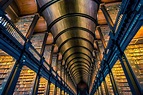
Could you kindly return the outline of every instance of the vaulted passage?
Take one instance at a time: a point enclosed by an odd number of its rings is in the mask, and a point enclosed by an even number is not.
[[[89,60],[93,58],[93,57],[92,53],[94,49],[94,45],[93,44],[95,39],[95,35],[94,33],[96,28],[97,22],[97,17],[98,5],[97,1],[89,0],[59,0],[56,2],[55,0],[54,4],[44,7],[44,5],[48,4],[49,1],[39,0],[38,1],[38,2],[40,9],[44,9],[41,12],[47,23],[48,29],[48,30],[53,36],[55,44],[57,44],[58,48],[58,53],[59,51],[62,55],[64,54],[62,61],[64,61],[63,65],[64,65],[66,70],[69,70],[70,73],[73,74],[74,80],[77,85],[81,80],[87,83],[88,83],[90,77],[90,70],[92,63],[93,65],[93,60]],[[88,62],[85,62],[83,61],[88,60]],[[88,64],[90,66],[85,66]]]
[[[143,12],[143,5],[142,0],[0,0],[0,95],[126,95],[143,95],[143,24],[142,20]]]

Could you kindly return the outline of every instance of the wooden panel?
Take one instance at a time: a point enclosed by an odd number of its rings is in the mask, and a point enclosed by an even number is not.
[[[50,33],[49,32],[46,44],[52,44],[53,42],[53,35]]]
[[[53,52],[56,53],[58,52],[58,47],[55,43]]]
[[[37,23],[34,30],[36,31],[34,32],[45,32],[47,30],[47,26],[46,22],[43,17],[40,17],[40,18]]]
[[[106,20],[100,8],[98,12],[98,18],[97,16],[98,21],[98,24],[107,24]]]
[[[95,40],[93,44],[95,49],[97,49],[97,45]]]
[[[37,12],[37,5],[35,1],[36,0],[15,0],[16,3],[20,11],[20,14],[23,15],[33,14]]]
[[[96,39],[100,39],[100,36],[98,30],[96,28],[95,35]]]
[[[19,18],[17,14],[14,12],[12,7],[10,6],[8,6],[5,11],[6,11],[6,12],[11,19],[11,21],[15,22],[14,23],[18,21]]]

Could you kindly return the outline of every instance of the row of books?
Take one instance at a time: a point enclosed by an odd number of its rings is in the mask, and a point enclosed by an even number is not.
[[[133,44],[129,44],[126,49],[125,52],[125,53],[130,65],[131,65],[133,71],[138,81],[142,88],[143,88],[143,43],[135,44],[137,43]]]
[[[111,85],[111,81],[109,75],[110,74],[108,74],[105,79],[107,86],[107,90],[108,88],[109,95],[114,95],[113,88],[112,83]]]
[[[21,71],[18,81],[15,88],[14,93],[13,95],[27,95],[31,94],[34,86],[34,81],[36,80],[34,80],[36,77],[36,73],[32,70],[25,66],[24,66]]]
[[[119,61],[117,61],[113,67],[112,69],[112,73],[113,73],[116,84],[119,92],[119,94],[126,95],[124,94],[132,95],[131,92],[130,88],[128,84],[128,82],[125,75],[121,65]]]
[[[50,86],[50,95],[54,95],[54,93],[55,85],[51,83]]]
[[[24,67],[21,70],[20,75],[17,82],[13,95],[28,95],[32,94],[32,93],[34,86],[36,76],[36,72],[35,72],[26,66],[22,66]],[[0,55],[0,89],[2,89],[6,86],[3,85],[6,84],[7,80],[8,79],[10,75],[14,65],[16,61],[14,58],[6,54],[7,55],[2,54],[4,55]],[[41,95],[46,95],[47,92],[48,80],[44,79],[46,78],[41,77],[40,80],[38,89],[38,93],[36,94]],[[51,83],[50,88],[50,95],[53,95],[54,94],[55,86],[55,85]],[[57,94],[55,95],[60,95],[61,91],[60,93],[60,88],[57,88]],[[64,95],[64,93],[62,90],[62,95]]]
[[[46,95],[47,85],[48,87],[48,81],[44,78],[42,78],[44,77],[40,78],[40,81],[38,89],[38,93],[36,94],[41,95]]]
[[[60,95],[60,88],[57,88],[57,92],[56,95]]]
[[[103,82],[101,83],[101,87],[103,94],[104,95],[106,95],[104,83]]]
[[[4,84],[6,84],[8,78],[13,67],[15,62],[14,58],[6,54],[4,55],[5,54],[1,55],[0,56],[0,88],[3,89],[4,88]]]

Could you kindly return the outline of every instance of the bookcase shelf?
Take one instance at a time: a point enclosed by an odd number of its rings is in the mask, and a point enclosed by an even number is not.
[[[25,66],[24,65],[21,71],[20,76],[16,85],[13,95],[31,95],[33,88],[36,75],[36,73],[32,70]]]
[[[0,50],[0,95],[2,93],[3,89],[4,89],[8,79],[10,75],[16,61],[15,59],[4,52],[5,51]]]
[[[99,95],[103,95],[101,93],[101,85],[100,87],[99,85],[98,90]]]
[[[107,83],[107,87],[109,94],[110,95],[114,95],[113,88],[111,87],[113,87],[111,83],[111,81],[109,75],[110,74],[108,74],[105,79],[106,83]]]
[[[57,87],[57,94],[55,95],[60,95],[60,88]]]
[[[64,95],[64,91],[62,89],[62,95]]]
[[[40,80],[39,84],[38,91],[37,95],[46,95],[46,93],[48,82],[45,78],[41,77]]]
[[[55,85],[51,83],[50,86],[50,94],[48,95],[54,95],[54,93]]]
[[[113,67],[112,70],[112,72],[114,76],[115,82],[116,82],[119,93],[119,94],[123,95],[127,94],[128,95],[132,95],[131,92],[130,88],[127,81],[126,77],[123,70],[119,61],[117,61]]]
[[[137,79],[139,84],[140,84],[140,85],[143,90],[143,36],[142,38],[134,39],[132,39],[132,40],[128,46],[127,47],[125,51],[125,53],[129,62],[129,64],[130,64],[135,75]]]
[[[102,81],[101,85],[103,93],[103,95],[106,95],[104,83]]]

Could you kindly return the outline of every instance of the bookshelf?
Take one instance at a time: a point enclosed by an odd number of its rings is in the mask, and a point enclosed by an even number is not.
[[[50,86],[50,94],[48,95],[54,95],[54,93],[55,85],[51,83]]]
[[[60,88],[57,87],[57,95],[60,95]]]
[[[64,91],[62,89],[62,95],[64,95]]]
[[[102,81],[101,85],[103,93],[103,95],[106,95],[104,84]]]
[[[142,26],[132,40],[127,47],[125,51],[125,53],[130,65],[131,66],[134,73],[137,79],[137,80],[143,90],[143,26]]]
[[[125,75],[123,70],[119,61],[117,61],[113,67],[112,70],[112,72],[114,76],[114,78],[116,82],[118,88],[119,94],[123,95],[127,94],[128,95],[132,95],[131,92],[130,88]]]
[[[46,95],[46,93],[48,82],[45,78],[41,77],[40,80],[39,84],[38,91],[37,95]]]
[[[98,95],[102,95],[101,92],[101,87],[99,85],[98,90]]]
[[[137,79],[143,89],[143,43],[141,44],[129,45],[126,50],[125,53],[130,64],[135,74]]]
[[[31,95],[32,93],[33,88],[35,80],[36,74],[34,71],[25,66],[23,66],[23,67],[20,74],[18,81],[15,88],[14,93],[13,95]]]
[[[3,89],[5,86],[10,75],[16,61],[15,59],[4,52],[5,51],[0,50],[0,94],[3,90]]]
[[[113,87],[111,83],[111,81],[109,75],[109,73],[105,78],[106,84],[107,82],[107,87],[109,94],[110,95],[114,95],[113,88],[111,87]]]
[[[65,91],[65,95],[69,95],[66,93]]]

